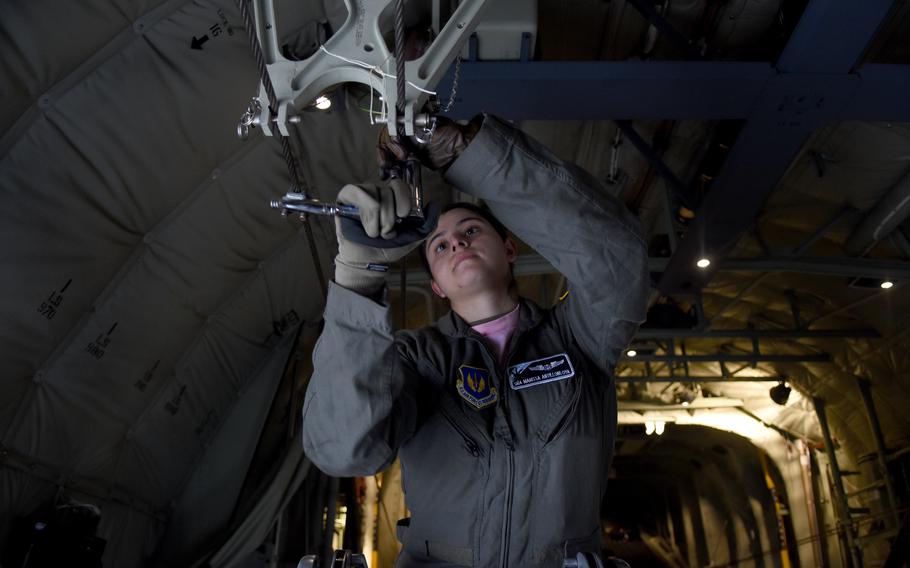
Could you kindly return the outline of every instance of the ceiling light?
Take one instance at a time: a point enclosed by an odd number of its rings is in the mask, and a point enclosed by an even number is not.
[[[707,258],[701,258],[696,262],[696,266],[703,269],[708,267],[711,263],[711,261]]]
[[[654,433],[655,431],[656,425],[655,427],[655,422],[651,421],[646,421],[645,424],[645,429],[646,435],[650,435]]]
[[[665,430],[665,422],[663,421],[657,421],[655,424],[655,432],[658,436],[663,434]]]
[[[780,381],[780,383],[769,390],[769,396],[775,403],[782,406],[786,405],[790,395],[791,389],[784,381]]]
[[[316,100],[314,104],[315,107],[320,110],[326,110],[330,108],[332,104],[331,100],[324,95],[320,95]]]
[[[889,289],[893,287],[894,286],[894,282],[889,280],[885,280],[881,282],[880,287],[883,289]]]
[[[688,406],[697,399],[700,393],[700,390],[698,386],[691,384],[682,388],[673,394],[675,403],[684,406]]]
[[[631,349],[627,351],[626,355],[629,357],[634,357],[638,354],[636,350],[632,349]]]

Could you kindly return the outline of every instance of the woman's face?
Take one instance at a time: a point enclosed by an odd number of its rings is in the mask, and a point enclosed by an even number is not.
[[[471,210],[456,208],[442,215],[435,230],[424,244],[427,258],[433,277],[432,288],[439,297],[460,300],[475,294],[500,289],[507,291],[511,280],[510,264],[516,260],[517,252],[514,242],[510,239],[503,240],[493,227],[484,219]]]

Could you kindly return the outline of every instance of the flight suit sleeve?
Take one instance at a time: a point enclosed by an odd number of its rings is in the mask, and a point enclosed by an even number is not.
[[[393,333],[388,307],[331,282],[324,316],[325,326],[313,352],[314,371],[308,386],[303,408],[303,442],[305,455],[321,470],[333,476],[356,476],[371,475],[389,466],[395,459],[399,445],[413,434],[415,427],[416,407],[414,382],[417,373],[402,344]]]
[[[645,317],[649,287],[647,267],[647,251],[638,219],[591,175],[573,164],[564,162],[538,142],[511,125],[493,116],[487,116],[479,132],[446,173],[446,179],[461,190],[484,200],[493,212],[516,236],[536,250],[567,278],[570,294],[556,309],[563,312],[576,341],[596,363],[610,370]]]

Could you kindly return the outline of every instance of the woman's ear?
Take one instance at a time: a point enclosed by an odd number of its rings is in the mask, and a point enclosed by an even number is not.
[[[513,263],[517,260],[518,254],[517,245],[510,235],[504,242],[507,259],[509,263]]]
[[[446,297],[444,293],[434,280],[431,280],[430,286],[433,292],[439,297],[443,299],[447,298]]]

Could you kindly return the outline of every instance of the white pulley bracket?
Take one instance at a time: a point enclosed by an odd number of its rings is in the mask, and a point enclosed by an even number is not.
[[[344,0],[348,13],[345,23],[309,58],[299,61],[288,60],[281,54],[278,41],[274,0],[253,0],[255,24],[268,71],[278,100],[277,116],[270,117],[269,102],[264,86],[260,85],[258,124],[267,135],[274,135],[273,128],[277,128],[279,135],[288,136],[288,117],[297,116],[297,110],[312,103],[322,94],[339,84],[353,82],[364,84],[378,92],[388,110],[387,123],[390,136],[402,134],[412,137],[425,119],[418,116],[432,90],[443,76],[478,23],[487,0],[463,0],[421,57],[405,63],[406,91],[403,116],[397,116],[396,61],[386,45],[379,23],[381,15],[394,4],[395,0]]]

